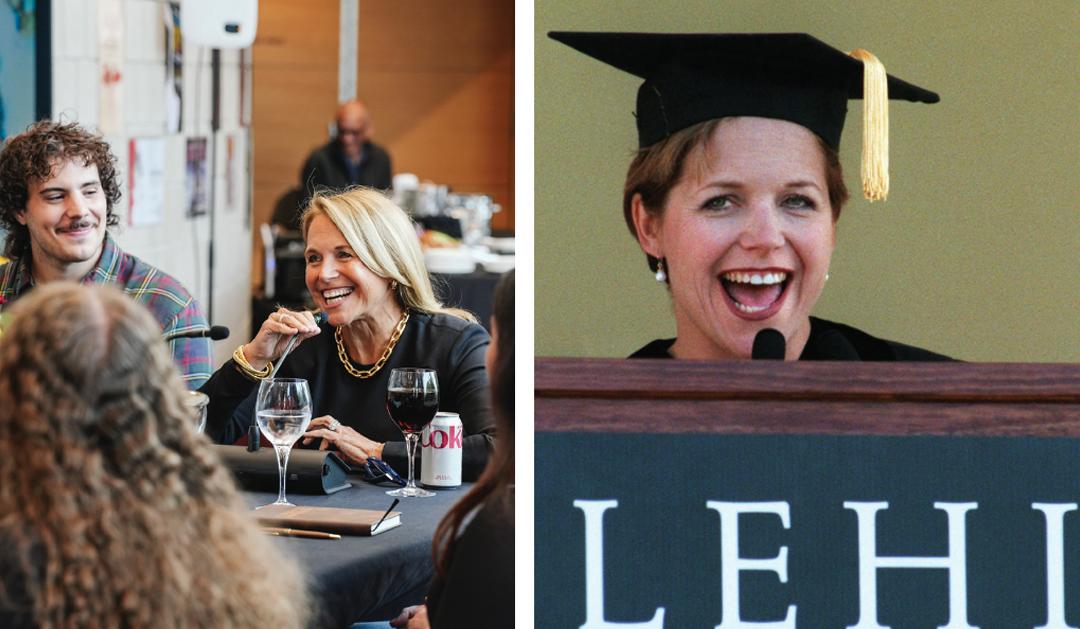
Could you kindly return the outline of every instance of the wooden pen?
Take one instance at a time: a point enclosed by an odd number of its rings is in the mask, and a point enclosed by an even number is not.
[[[262,530],[266,533],[277,536],[286,536],[319,539],[341,539],[341,535],[337,534],[320,531],[299,529],[272,527],[263,527]]]

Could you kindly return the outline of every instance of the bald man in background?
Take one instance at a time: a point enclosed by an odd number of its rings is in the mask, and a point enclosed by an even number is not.
[[[341,104],[337,110],[336,119],[337,135],[329,142],[312,153],[305,162],[300,173],[302,187],[309,197],[320,185],[337,191],[352,185],[362,185],[384,190],[391,188],[392,170],[390,156],[384,149],[370,141],[374,129],[369,112],[362,101],[350,100]]]

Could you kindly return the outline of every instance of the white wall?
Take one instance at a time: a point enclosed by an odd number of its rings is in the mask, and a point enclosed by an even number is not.
[[[183,42],[183,130],[177,134],[165,134],[165,45],[164,14],[169,5],[157,0],[119,0],[123,18],[122,115],[120,131],[106,136],[119,160],[124,195],[117,208],[122,224],[113,232],[122,248],[178,278],[207,309],[210,291],[209,257],[210,217],[186,217],[186,138],[211,136],[211,50]],[[241,57],[240,51],[221,51],[221,128],[216,134],[216,165],[210,148],[215,204],[213,294],[212,324],[227,325],[232,331],[231,339],[215,344],[216,364],[224,363],[237,343],[247,340],[250,328],[251,238],[249,219],[251,172],[247,155],[251,132],[240,125]],[[54,119],[60,117],[96,129],[101,119],[100,105],[99,0],[52,0],[53,47],[52,82]],[[159,224],[140,228],[128,225],[128,145],[131,138],[163,138],[165,142],[165,189],[163,219]],[[233,205],[226,204],[226,138],[234,139],[236,159]],[[252,72],[248,55],[247,77]],[[250,80],[246,100],[250,104]]]

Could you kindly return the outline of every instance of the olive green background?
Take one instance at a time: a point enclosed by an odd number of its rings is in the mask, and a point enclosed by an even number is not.
[[[535,32],[535,257],[536,356],[624,356],[653,338],[675,336],[668,295],[652,277],[621,216],[622,183],[637,138],[632,110],[639,81],[547,38],[548,30],[687,32],[807,32],[840,49],[866,48],[879,57],[890,73],[940,93],[943,101],[935,106],[894,101],[890,109],[891,191],[887,202],[870,204],[860,194],[861,101],[851,101],[840,155],[852,199],[841,215],[830,280],[813,314],[857,326],[873,334],[975,361],[1080,362],[1080,36],[1080,4],[1077,0],[912,2],[634,1],[562,0],[536,3]]]

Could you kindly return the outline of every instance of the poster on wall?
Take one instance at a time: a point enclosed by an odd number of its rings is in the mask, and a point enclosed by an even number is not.
[[[122,74],[124,53],[123,48],[123,17],[121,0],[99,0],[98,7],[99,36],[98,40],[99,62],[99,128],[102,133],[108,135],[117,135],[123,133],[123,109]]]
[[[134,138],[129,141],[129,225],[134,226],[147,226],[161,223],[163,218],[165,169],[165,141],[161,138]]]
[[[208,193],[207,138],[191,138],[187,140],[186,182],[187,216],[192,217],[205,215],[208,211]]]
[[[51,113],[51,23],[50,0],[6,0],[0,7],[0,146],[6,137],[20,133],[36,120],[49,117]],[[6,239],[6,232],[0,227],[0,250]]]
[[[47,34],[47,18],[42,12],[47,3],[30,0],[7,0],[0,9],[0,139],[20,133],[39,116],[39,95],[35,87],[40,81],[47,82],[47,76],[39,76],[38,57],[42,51],[48,57]]]
[[[164,8],[163,12],[165,36],[165,82],[164,87],[165,109],[165,133],[178,133],[182,130],[183,114],[182,100],[183,86],[183,73],[182,36],[180,24],[180,8],[178,2],[169,2]]]

